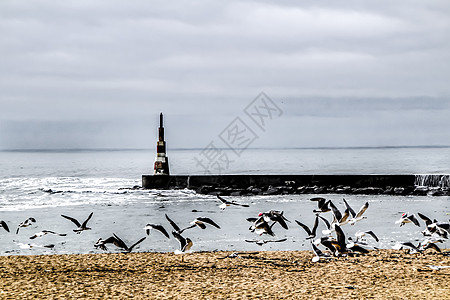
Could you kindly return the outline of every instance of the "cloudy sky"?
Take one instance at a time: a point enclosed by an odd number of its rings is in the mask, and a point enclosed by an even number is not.
[[[169,148],[202,148],[212,141],[224,147],[223,133],[233,125],[236,118],[255,134],[251,147],[312,147],[450,145],[450,2],[446,0],[364,1],[118,1],[111,0],[75,1],[43,0],[39,1],[3,0],[0,5],[0,149],[77,148],[154,148],[160,111],[166,115],[166,136]],[[245,113],[262,91],[278,110],[266,111],[264,129]]]

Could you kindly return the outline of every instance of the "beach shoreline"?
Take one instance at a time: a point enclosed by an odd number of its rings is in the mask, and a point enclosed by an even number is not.
[[[366,255],[341,257],[315,263],[311,262],[313,255],[312,251],[279,251],[241,252],[235,257],[230,257],[231,251],[197,252],[181,255],[153,252],[128,253],[44,255],[4,256],[0,257],[2,276],[0,287],[0,297],[4,299],[31,298],[70,298],[109,299],[113,298],[190,299],[253,299],[258,298],[275,299],[330,298],[355,299],[359,298],[422,299],[428,298],[439,299],[446,299],[450,292],[448,285],[450,277],[450,268],[434,270],[427,265],[450,266],[449,250],[443,250],[443,254],[431,250],[420,254],[408,254],[403,250],[372,250]]]

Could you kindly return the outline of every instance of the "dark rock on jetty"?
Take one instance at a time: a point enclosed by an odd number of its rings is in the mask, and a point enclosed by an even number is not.
[[[450,190],[446,187],[428,187],[415,185],[415,175],[188,175],[162,176],[142,175],[142,188],[147,189],[182,189],[186,188],[194,190],[201,194],[213,195],[217,194],[229,196],[274,195],[301,194],[353,194],[376,195],[389,195],[404,196],[408,195],[431,196],[450,196]]]
[[[295,188],[288,186],[278,186],[274,187],[270,185],[268,186],[257,187],[251,186],[246,189],[236,189],[231,187],[211,186],[203,186],[197,189],[196,192],[202,194],[214,195],[235,196],[271,195],[304,194],[348,194],[371,195],[385,195],[406,196],[410,195],[421,196],[450,196],[450,190],[446,188],[439,188],[417,187],[412,186],[404,187],[392,187],[388,186],[385,188],[374,187],[358,188],[354,188],[347,186],[300,186]],[[171,187],[176,189],[178,187]]]

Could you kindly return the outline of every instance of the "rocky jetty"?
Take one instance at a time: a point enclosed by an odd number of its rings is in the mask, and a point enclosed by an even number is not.
[[[231,186],[220,186],[204,185],[194,190],[198,193],[211,195],[240,196],[267,195],[307,194],[350,194],[373,195],[387,195],[406,196],[410,195],[423,196],[450,196],[450,188],[414,186],[398,187],[387,186],[383,188],[379,187],[369,187],[357,188],[349,186],[344,186],[340,185],[336,186],[293,186],[289,185],[275,186],[250,186],[244,189],[240,188],[234,188]]]
[[[426,196],[450,196],[450,190],[448,179],[448,175],[178,175],[162,176],[142,175],[142,188],[147,189],[192,189],[201,194],[235,196],[270,195],[303,194],[351,194],[374,195],[390,195],[405,196],[409,195]]]

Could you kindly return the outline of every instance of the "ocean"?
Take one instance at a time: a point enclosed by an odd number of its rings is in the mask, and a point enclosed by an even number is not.
[[[135,188],[141,185],[141,174],[152,174],[155,150],[69,150],[31,151],[0,151],[0,220],[4,220],[10,229],[9,233],[0,228],[0,255],[17,255],[84,253],[101,253],[92,246],[100,238],[104,239],[115,233],[128,243],[133,243],[143,236],[147,239],[137,247],[136,251],[172,252],[180,246],[174,238],[168,239],[158,232],[152,232],[148,237],[143,229],[147,223],[162,224],[170,233],[171,227],[165,218],[166,213],[183,228],[198,216],[210,217],[220,225],[221,229],[209,227],[204,230],[197,228],[186,230],[184,234],[194,241],[193,251],[227,250],[231,251],[258,250],[311,250],[303,229],[296,224],[295,220],[311,225],[315,217],[312,212],[316,204],[308,199],[319,195],[291,195],[232,197],[226,199],[251,205],[247,207],[230,207],[220,211],[220,203],[214,196],[202,195],[190,190],[144,190]],[[246,149],[238,153],[220,148],[220,153],[227,156],[226,163],[219,169],[205,169],[205,164],[199,164],[199,158],[206,158],[205,149],[168,149],[171,174],[203,174],[207,171],[223,174],[450,174],[450,147],[390,147],[384,148],[272,149]],[[323,196],[331,200],[343,211],[343,197],[357,210],[367,201],[370,205],[364,216],[368,217],[354,225],[345,225],[344,231],[349,237],[358,231],[373,230],[381,241],[376,242],[368,238],[369,248],[391,248],[396,242],[411,241],[417,244],[423,237],[424,222],[420,219],[421,227],[410,224],[400,227],[395,223],[403,212],[422,213],[441,222],[449,222],[450,214],[449,197],[366,195],[338,195],[328,194]],[[248,230],[250,223],[245,219],[271,209],[282,210],[289,221],[287,230],[274,225],[275,237],[257,236]],[[74,224],[60,215],[62,214],[77,218],[81,223],[91,212],[95,213],[89,223],[91,230],[76,234]],[[244,240],[287,238],[283,243],[270,243],[260,246]],[[63,237],[49,234],[35,239],[29,239],[33,234],[43,230],[49,230],[68,235]],[[37,220],[32,226],[23,228],[16,234],[17,225],[32,216]],[[108,252],[117,252],[116,247],[110,246]],[[445,241],[440,247],[448,247]],[[325,228],[320,223],[319,231]]]

